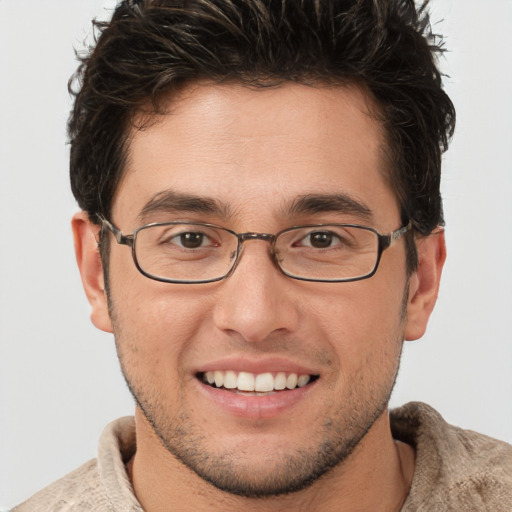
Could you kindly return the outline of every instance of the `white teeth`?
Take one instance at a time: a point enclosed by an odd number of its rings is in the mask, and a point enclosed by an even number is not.
[[[238,376],[237,384],[237,388],[241,391],[255,391],[255,377],[252,373],[244,372],[240,372]]]
[[[274,376],[270,373],[265,373],[256,375],[255,384],[255,391],[262,392],[268,392],[274,390]]]
[[[288,375],[286,383],[286,387],[289,389],[294,389],[297,385],[298,378],[297,374],[293,374],[293,373]]]
[[[225,373],[224,380],[224,387],[227,389],[235,389],[237,386],[237,376],[235,372],[233,371],[228,371]]]
[[[284,372],[279,372],[276,376],[274,380],[274,389],[277,390],[283,390],[286,388],[286,384],[287,380],[286,375]]]
[[[303,387],[308,384],[310,380],[310,376],[308,375],[301,375],[298,377],[297,386],[299,387]]]
[[[291,373],[279,372],[275,375],[269,372],[258,374],[254,374],[247,372],[239,372],[238,375],[235,371],[230,370],[226,371],[208,371],[203,374],[203,380],[209,384],[214,385],[218,388],[223,388],[232,390],[237,389],[244,392],[256,394],[259,393],[268,393],[274,391],[281,391],[287,389],[292,390],[297,388],[306,386],[311,380],[311,376],[307,374],[301,374]]]
[[[218,387],[222,387],[224,382],[224,373],[220,371],[215,371],[214,373],[215,385]]]

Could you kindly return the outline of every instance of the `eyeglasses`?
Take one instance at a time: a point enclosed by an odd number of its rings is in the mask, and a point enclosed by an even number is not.
[[[125,235],[110,222],[98,214],[103,226],[113,233],[118,244],[130,246],[134,262],[138,270],[148,278],[169,283],[195,284],[219,281],[228,277],[235,269],[242,253],[243,243],[253,240],[262,240],[270,243],[270,254],[279,270],[290,278],[307,281],[326,282],[347,282],[365,279],[374,275],[378,267],[382,253],[411,229],[412,222],[388,234],[380,234],[375,229],[365,226],[349,224],[327,224],[294,226],[273,234],[248,232],[238,233],[226,228],[207,223],[177,222],[153,223],[139,227],[131,235]]]

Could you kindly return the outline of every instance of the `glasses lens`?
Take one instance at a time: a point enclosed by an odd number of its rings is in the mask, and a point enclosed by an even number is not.
[[[281,233],[276,242],[276,256],[278,263],[283,271],[292,277],[296,277],[315,280],[334,281],[350,280],[366,276],[373,272],[378,258],[378,234],[371,230],[363,227],[354,227],[334,224],[334,225],[311,226],[294,228]]]
[[[226,275],[230,270],[236,258],[238,242],[237,237],[228,231],[221,228],[202,224],[180,223],[168,223],[145,226],[136,232],[135,247],[135,256],[140,269],[146,274],[157,279],[180,282],[198,282],[218,279]]]

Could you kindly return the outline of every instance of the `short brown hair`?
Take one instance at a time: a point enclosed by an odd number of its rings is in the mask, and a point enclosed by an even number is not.
[[[439,188],[442,152],[446,150],[455,125],[455,112],[452,102],[442,88],[441,76],[436,63],[436,55],[443,51],[441,40],[432,34],[425,2],[417,9],[413,0],[124,0],[117,7],[110,22],[94,22],[97,38],[96,46],[84,57],[69,85],[75,100],[68,126],[71,149],[70,173],[72,190],[80,206],[94,222],[98,213],[109,218],[113,196],[123,171],[127,139],[134,118],[149,99],[156,113],[160,111],[162,98],[189,81],[208,79],[218,83],[235,81],[258,88],[289,81],[305,83],[360,84],[375,97],[388,142],[387,156],[391,181],[399,203],[403,222],[412,221],[416,232],[427,235],[444,222]],[[416,267],[414,244],[409,241],[409,271]]]

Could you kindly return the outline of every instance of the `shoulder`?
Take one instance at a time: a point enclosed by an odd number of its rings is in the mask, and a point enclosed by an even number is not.
[[[495,512],[512,510],[512,446],[506,443],[475,432],[450,425],[432,408],[422,403],[411,403],[391,412],[391,421],[393,434],[396,438],[413,446],[416,452],[416,467],[410,494],[402,510],[425,510],[448,511],[452,510],[477,511],[491,510]]]
[[[108,425],[104,430],[100,438],[98,448],[98,458],[92,460],[41,490],[25,502],[14,508],[12,512],[82,512],[88,510],[93,510],[97,512],[143,512],[135,497],[126,471],[125,464],[135,452],[135,432],[133,418],[121,418]]]
[[[88,462],[82,466],[38,492],[28,500],[14,508],[12,512],[52,512],[74,510],[87,510],[91,504],[101,500],[101,488],[98,473],[97,460],[95,459]]]

